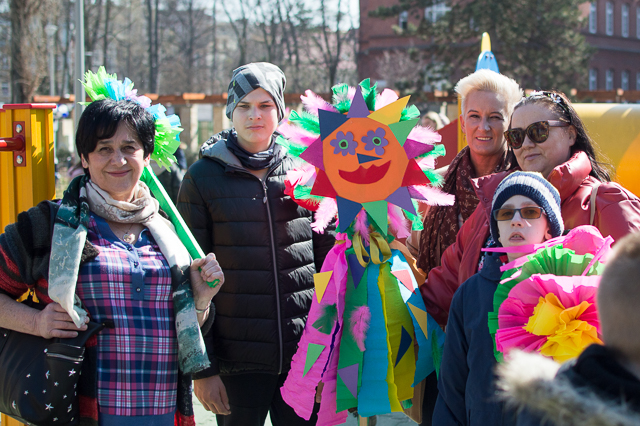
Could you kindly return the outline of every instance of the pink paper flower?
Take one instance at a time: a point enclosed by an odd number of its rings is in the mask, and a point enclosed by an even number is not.
[[[596,292],[601,276],[572,276],[534,275],[516,285],[510,292],[508,297],[499,308],[498,315],[499,328],[496,333],[496,349],[504,354],[514,347],[527,351],[537,351],[560,362],[576,357],[591,343],[601,343],[600,328],[596,307]]]

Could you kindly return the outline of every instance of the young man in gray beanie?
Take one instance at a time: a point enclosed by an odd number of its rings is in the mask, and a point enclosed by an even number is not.
[[[201,147],[199,160],[190,167],[180,189],[178,209],[204,251],[214,253],[225,273],[225,285],[214,300],[216,319],[205,340],[212,367],[194,377],[194,392],[206,409],[216,413],[218,426],[262,426],[268,413],[274,426],[315,424],[316,416],[306,423],[282,399],[280,391],[305,324],[314,292],[313,277],[335,241],[332,233],[321,235],[313,233],[311,227],[311,212],[300,207],[284,193],[286,173],[298,165],[285,148],[275,143],[277,125],[284,117],[284,93],[286,78],[277,66],[267,63],[251,63],[234,70],[229,86],[226,112],[234,127],[212,137]]]
[[[496,364],[493,341],[488,328],[488,313],[493,310],[494,294],[502,277],[501,266],[529,253],[510,253],[487,253],[481,270],[462,284],[453,297],[446,331],[447,333],[438,384],[439,393],[433,417],[433,425],[467,425],[472,418],[472,424],[499,426],[516,426],[515,414],[507,411],[496,395],[494,368]],[[492,202],[491,233],[498,246],[508,247],[523,246],[542,243],[548,239],[562,235],[563,224],[560,212],[560,197],[558,192],[540,173],[524,172],[515,172],[504,179],[497,188]]]

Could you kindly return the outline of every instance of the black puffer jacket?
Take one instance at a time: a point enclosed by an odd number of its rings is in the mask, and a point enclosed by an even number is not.
[[[248,171],[226,147],[225,138],[234,136],[234,132],[227,131],[212,137],[201,148],[200,159],[189,168],[182,183],[177,207],[205,253],[214,252],[225,274],[225,283],[214,299],[216,307],[216,319],[211,331],[205,338],[212,368],[196,377],[201,378],[220,373],[231,374],[252,371],[280,373],[287,370],[305,325],[313,294],[313,275],[334,243],[333,233],[317,234],[311,231],[311,212],[299,206],[284,193],[286,172],[296,167],[298,160],[288,155],[284,149],[280,150],[279,158],[262,181]]]

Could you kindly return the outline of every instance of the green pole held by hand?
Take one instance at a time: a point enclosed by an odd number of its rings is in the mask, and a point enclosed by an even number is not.
[[[158,200],[160,207],[169,217],[176,230],[178,236],[193,259],[197,259],[206,257],[204,253],[171,200],[169,196],[150,166],[146,166],[141,179],[148,185],[155,198]],[[220,279],[216,279],[208,284],[211,288],[217,287],[220,283]]]

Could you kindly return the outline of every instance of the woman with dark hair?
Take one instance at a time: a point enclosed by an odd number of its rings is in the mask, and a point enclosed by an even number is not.
[[[592,225],[598,228],[603,236],[612,236],[616,241],[628,233],[640,230],[640,199],[616,183],[610,181],[609,174],[597,159],[595,149],[582,121],[565,95],[555,91],[533,92],[515,106],[510,127],[505,133],[506,141],[512,149],[522,170],[539,172],[560,192],[562,217],[567,230],[582,225]],[[501,172],[474,180],[474,187],[480,202],[475,211],[462,227],[454,243],[443,254],[440,266],[431,270],[421,290],[428,312],[442,325],[446,324],[452,296],[459,286],[478,271],[481,261],[481,248],[491,245],[489,223],[492,198],[496,187],[509,172]]]
[[[209,363],[200,329],[207,330],[212,323],[211,300],[221,287],[211,288],[206,283],[225,279],[214,254],[192,262],[170,222],[163,217],[157,202],[140,178],[154,150],[155,136],[154,117],[139,104],[131,100],[102,99],[91,103],[80,118],[75,143],[86,173],[72,181],[60,201],[44,201],[19,215],[16,223],[7,226],[0,238],[0,327],[47,338],[71,338],[87,328],[89,318],[106,326],[96,337],[88,340],[76,398],[69,398],[69,411],[78,404],[80,424],[133,426],[193,424],[190,375],[208,367]],[[15,301],[28,290],[47,306],[40,311]]]

